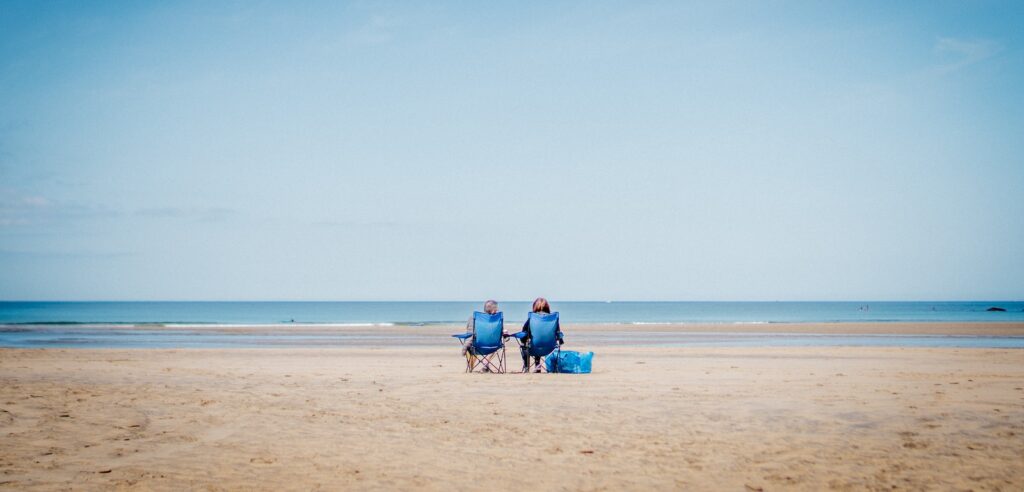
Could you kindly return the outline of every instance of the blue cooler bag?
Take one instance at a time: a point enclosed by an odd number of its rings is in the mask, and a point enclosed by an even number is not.
[[[562,351],[553,353],[546,357],[545,362],[547,372],[587,374],[591,373],[593,352],[582,353],[574,351]]]

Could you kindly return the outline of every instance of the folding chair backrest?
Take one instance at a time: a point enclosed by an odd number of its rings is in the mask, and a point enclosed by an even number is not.
[[[556,346],[556,335],[559,328],[559,315],[556,311],[555,313],[529,313],[530,343],[530,355],[537,356],[545,356],[552,352]]]
[[[499,312],[494,314],[490,314],[479,312],[474,312],[474,327],[475,333],[474,346],[483,349],[500,347],[502,344],[503,322],[503,313]]]

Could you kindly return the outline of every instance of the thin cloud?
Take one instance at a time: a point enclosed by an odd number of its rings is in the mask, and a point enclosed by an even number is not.
[[[937,40],[934,47],[934,51],[941,56],[945,57],[948,61],[939,67],[939,72],[948,73],[962,69],[992,57],[1002,50],[1003,46],[995,40],[985,39],[975,39],[969,40],[946,37]]]
[[[42,195],[26,194],[16,189],[0,189],[0,226],[25,226],[40,223],[113,216],[113,212],[101,206],[76,203],[65,203],[57,202]]]
[[[390,221],[347,221],[325,220],[321,221],[313,222],[312,225],[320,227],[335,228],[387,228],[396,227],[400,225],[398,222]]]
[[[0,196],[0,226],[22,226],[31,224],[34,218],[41,216],[44,209],[50,206],[50,201],[44,197],[40,196],[25,196],[17,194],[16,192],[4,191]]]
[[[400,20],[392,17],[381,15],[374,15],[368,21],[351,32],[348,37],[349,41],[358,45],[368,45],[373,46],[386,44],[390,42],[394,39],[394,30],[403,24]]]
[[[52,203],[44,197],[40,196],[30,196],[22,198],[22,203],[30,207],[45,207],[50,205]]]
[[[128,257],[136,255],[138,253],[126,251],[33,251],[7,250],[0,250],[0,259],[35,259],[44,260],[67,259],[114,259]]]
[[[165,219],[192,220],[202,222],[216,222],[225,221],[230,219],[237,215],[237,211],[233,209],[222,207],[193,207],[189,208],[181,207],[159,207],[155,208],[145,208],[137,210],[135,215],[146,218]]]

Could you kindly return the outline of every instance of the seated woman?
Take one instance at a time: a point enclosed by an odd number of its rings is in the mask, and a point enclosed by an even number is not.
[[[475,336],[475,317],[471,314],[466,326],[466,332],[471,335],[463,346],[462,350],[462,354],[468,358],[476,356],[472,348],[474,344]],[[484,303],[483,312],[487,314],[496,314],[498,311],[498,303],[494,300],[488,300]],[[493,372],[489,362],[485,359],[482,363],[484,372]],[[508,335],[507,331],[503,331],[503,335]]]
[[[529,367],[529,351],[531,335],[528,317],[523,327],[522,331],[526,334],[520,347],[523,360],[524,373]],[[550,305],[545,298],[539,297],[533,302],[532,313],[551,313]],[[538,373],[542,371],[541,357],[535,356],[532,371]],[[560,347],[564,342],[560,326],[556,333],[557,342]]]

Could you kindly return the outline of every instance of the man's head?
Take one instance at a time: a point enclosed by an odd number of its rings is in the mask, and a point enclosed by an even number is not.
[[[493,300],[487,300],[484,304],[484,312],[488,314],[494,314],[498,312],[498,303]]]

